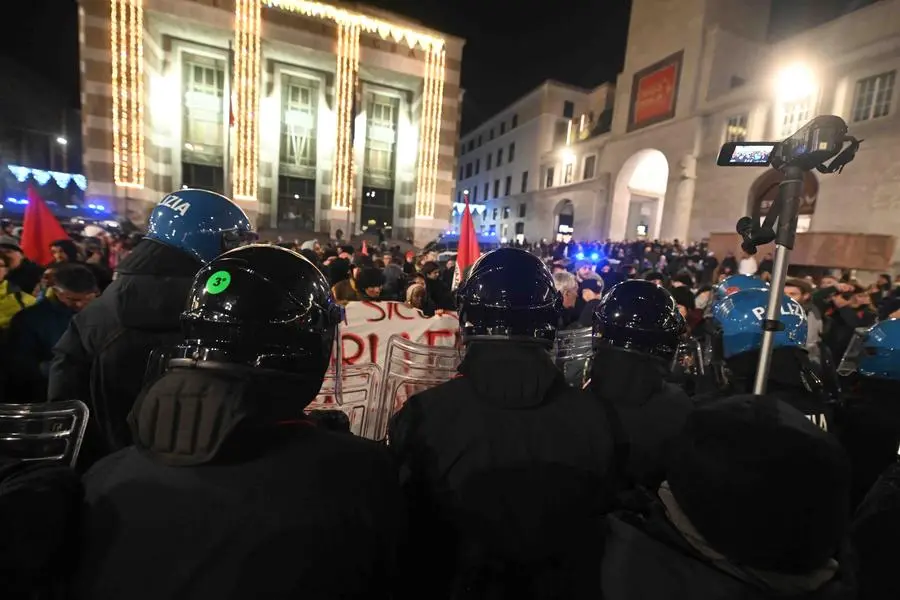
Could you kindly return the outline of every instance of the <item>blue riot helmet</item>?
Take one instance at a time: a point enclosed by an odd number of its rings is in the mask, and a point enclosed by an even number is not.
[[[716,305],[712,314],[714,326],[714,352],[726,360],[745,353],[758,351],[761,345],[768,301],[769,291],[762,289],[748,289],[732,293]],[[783,326],[782,330],[775,333],[774,348],[792,347],[805,350],[807,338],[807,319],[804,309],[796,301],[784,295],[782,299],[779,319]]]
[[[862,377],[885,380],[900,381],[900,319],[891,319],[881,322],[867,329],[858,329],[846,351],[838,371],[842,375],[848,375],[855,371]]]
[[[770,287],[768,283],[756,277],[738,274],[726,278],[713,288],[714,303],[718,302],[735,293],[744,290],[766,290]]]
[[[224,196],[210,191],[197,189],[184,189],[165,196],[153,210],[149,219],[147,237],[180,250],[196,258],[205,265],[221,254],[256,238],[250,220],[241,208]]]
[[[459,287],[456,295],[461,335],[464,343],[477,340],[490,340],[535,341],[549,346],[554,343],[562,310],[562,296],[556,289],[550,272],[540,259],[524,250],[512,248],[500,248],[482,255],[472,266],[469,275]]]

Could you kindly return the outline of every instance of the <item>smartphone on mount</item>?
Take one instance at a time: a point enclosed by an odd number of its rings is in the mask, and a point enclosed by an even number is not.
[[[722,147],[717,160],[717,165],[725,167],[766,167],[770,165],[772,156],[780,143],[774,142],[727,142]]]

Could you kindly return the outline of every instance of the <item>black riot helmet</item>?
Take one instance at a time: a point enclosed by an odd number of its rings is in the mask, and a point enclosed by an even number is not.
[[[338,328],[343,313],[332,297],[327,279],[310,261],[293,251],[271,245],[248,245],[230,251],[212,260],[196,275],[185,310],[181,317],[185,341],[171,357],[170,366],[220,366],[271,370],[281,375],[302,377],[318,390],[329,364]]]
[[[536,341],[550,345],[554,342],[562,308],[562,300],[549,271],[539,258],[523,250],[512,248],[500,248],[482,255],[473,265],[467,278],[457,291],[457,305],[462,338],[465,343],[478,339]]]
[[[605,345],[656,357],[670,363],[676,357],[680,339],[685,327],[684,321],[671,294],[663,288],[650,281],[642,280],[628,280],[614,286],[600,302],[593,315],[593,332],[595,348]]]

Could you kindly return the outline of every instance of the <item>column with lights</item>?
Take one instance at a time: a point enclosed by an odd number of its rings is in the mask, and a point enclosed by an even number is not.
[[[111,53],[113,178],[116,187],[142,189],[145,183],[144,125],[144,72],[143,49],[143,0],[110,0],[110,49]]]
[[[440,139],[445,62],[446,56],[443,44],[431,44],[426,49],[426,63],[420,132],[420,147],[418,160],[416,194],[416,205],[415,216],[417,220],[433,218],[434,214]]]
[[[355,21],[347,21],[338,23],[336,90],[335,108],[337,125],[336,130],[336,142],[333,162],[331,207],[333,212],[331,230],[348,226],[343,220],[349,221],[349,212],[352,208],[354,172],[353,159],[353,127],[359,59],[359,45],[360,27]],[[347,230],[346,235],[350,236],[351,232]]]
[[[236,201],[254,203],[246,208],[255,213],[258,188],[259,164],[259,102],[260,98],[261,0],[235,0],[234,60],[234,89],[233,94],[235,110],[235,144],[231,157],[225,157],[225,161],[231,159],[232,193]]]

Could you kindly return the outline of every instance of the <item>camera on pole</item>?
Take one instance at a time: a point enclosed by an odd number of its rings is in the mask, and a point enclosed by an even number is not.
[[[770,367],[775,333],[783,328],[780,319],[780,309],[789,262],[790,252],[794,247],[804,174],[814,169],[823,174],[840,173],[845,165],[852,161],[862,141],[849,136],[847,123],[838,116],[826,115],[815,118],[794,134],[782,142],[730,142],[723,145],[717,161],[717,166],[772,167],[784,174],[777,197],[762,223],[750,217],[743,217],[737,222],[736,229],[743,239],[742,249],[749,254],[756,254],[758,246],[775,241],[776,245],[772,277],[765,320],[762,323],[763,335],[753,394],[765,394]]]

